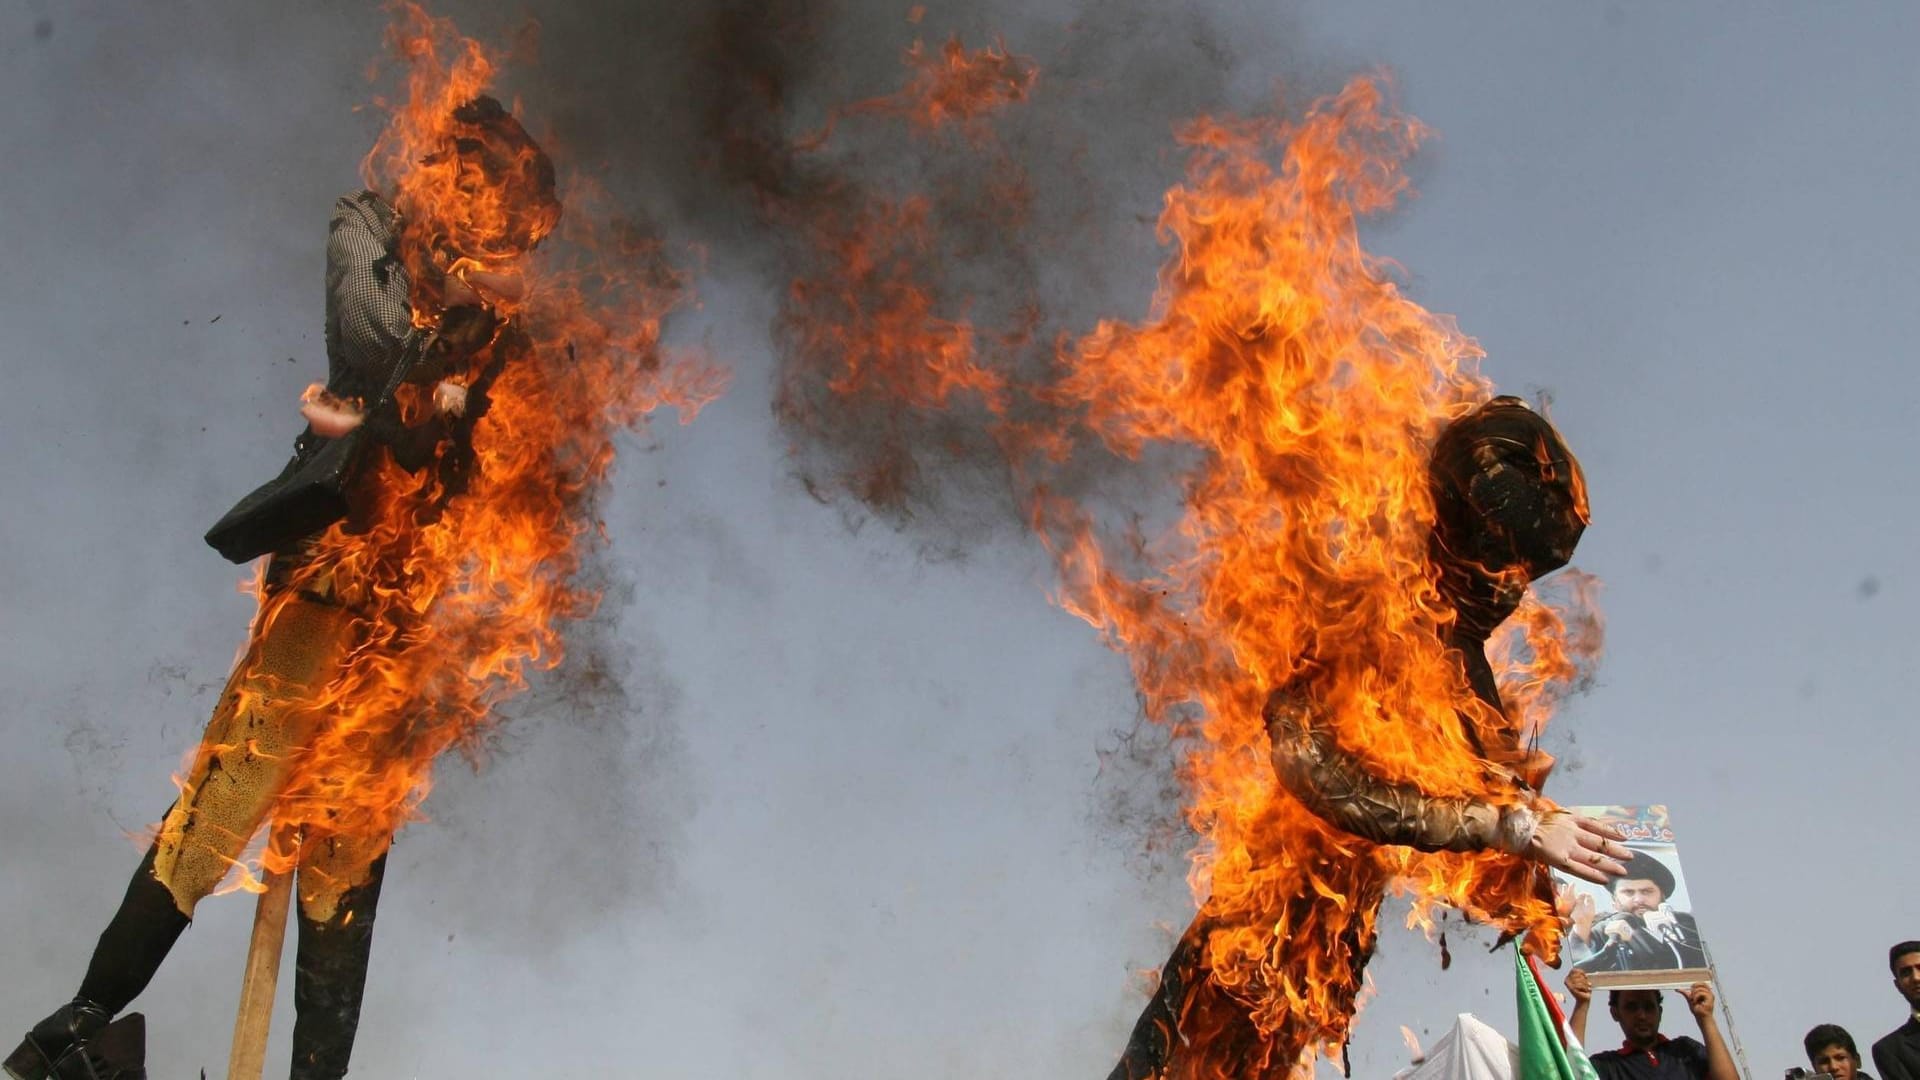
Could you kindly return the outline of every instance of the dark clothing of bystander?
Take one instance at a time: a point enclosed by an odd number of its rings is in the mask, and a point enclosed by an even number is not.
[[[1702,1043],[1690,1037],[1669,1039],[1663,1036],[1649,1049],[1637,1049],[1630,1046],[1595,1054],[1590,1059],[1601,1080],[1701,1080],[1708,1075],[1708,1051]]]
[[[1871,1054],[1882,1080],[1920,1080],[1920,1013],[1906,1023],[1873,1044]]]

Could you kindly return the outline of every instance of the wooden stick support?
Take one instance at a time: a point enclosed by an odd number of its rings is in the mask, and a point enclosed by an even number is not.
[[[263,872],[264,891],[259,893],[244,972],[229,1063],[228,1080],[261,1080],[290,905],[294,872],[291,867],[282,873]]]

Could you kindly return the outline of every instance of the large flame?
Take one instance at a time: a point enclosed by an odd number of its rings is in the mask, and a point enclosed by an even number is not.
[[[1213,983],[1183,1006],[1179,1076],[1271,1077],[1310,1071],[1314,1052],[1337,1053],[1358,1007],[1382,899],[1397,888],[1411,894],[1416,925],[1445,905],[1513,931],[1536,928],[1551,946],[1555,921],[1536,869],[1503,854],[1431,855],[1368,843],[1329,827],[1278,786],[1261,705],[1283,683],[1309,686],[1320,722],[1379,775],[1438,795],[1510,800],[1492,785],[1462,720],[1512,746],[1536,739],[1555,702],[1599,648],[1587,578],[1556,606],[1533,597],[1489,650],[1512,704],[1504,717],[1479,700],[1441,641],[1454,615],[1434,586],[1427,559],[1435,513],[1428,487],[1429,454],[1439,429],[1491,397],[1475,342],[1404,295],[1390,265],[1362,248],[1358,220],[1391,208],[1409,190],[1404,165],[1426,132],[1391,107],[1381,81],[1362,77],[1293,120],[1203,118],[1178,133],[1191,158],[1186,179],[1167,194],[1158,229],[1172,249],[1146,320],[1108,320],[1062,347],[1046,386],[1011,380],[974,346],[988,336],[955,314],[932,311],[914,290],[841,290],[806,334],[790,364],[848,395],[882,396],[907,409],[951,408],[956,391],[974,391],[996,417],[1014,400],[1036,400],[1078,421],[1037,432],[1004,422],[996,426],[1036,532],[1058,559],[1058,600],[1128,656],[1149,715],[1181,736],[1188,822],[1202,839],[1190,873]],[[1049,470],[1092,445],[1134,461],[1156,446],[1151,467],[1177,473],[1178,507],[1152,502],[1119,504],[1066,497]],[[875,236],[900,249],[922,243],[921,232],[870,216],[834,239],[836,252],[873,252]],[[894,252],[899,269],[846,256],[828,263],[911,283],[916,257]],[[894,301],[860,310],[858,299]]]
[[[1084,508],[1050,499],[1035,502],[1035,524],[1064,569],[1060,600],[1128,654],[1151,716],[1188,725],[1194,748],[1184,764],[1190,823],[1203,837],[1190,880],[1211,926],[1204,950],[1214,979],[1234,1000],[1186,1018],[1190,1075],[1271,1075],[1302,1067],[1314,1049],[1332,1053],[1346,1038],[1383,895],[1400,882],[1414,894],[1416,922],[1442,903],[1512,929],[1554,927],[1531,870],[1506,855],[1432,855],[1364,843],[1330,828],[1277,786],[1261,706],[1273,688],[1303,678],[1339,744],[1382,776],[1439,795],[1496,799],[1460,721],[1508,727],[1476,698],[1441,640],[1452,613],[1432,585],[1426,558],[1434,512],[1427,482],[1429,449],[1439,428],[1490,396],[1475,343],[1404,295],[1387,266],[1360,246],[1356,218],[1391,207],[1407,188],[1403,165],[1425,132],[1389,108],[1379,81],[1359,79],[1294,122],[1200,119],[1179,134],[1193,156],[1186,181],[1168,193],[1158,228],[1174,248],[1146,323],[1105,322],[1061,354],[1065,374],[1051,393],[1080,407],[1090,428],[1115,452],[1135,456],[1151,441],[1197,450],[1184,476],[1181,516],[1164,534],[1124,547],[1103,539]],[[1501,648],[1503,682],[1526,689],[1516,715],[1538,731],[1558,683],[1575,673],[1558,614],[1536,602],[1521,621],[1526,641]],[[1264,1038],[1262,1050],[1207,1048],[1209,1028],[1230,1029],[1242,1008]]]
[[[1061,354],[1065,372],[1051,394],[1075,404],[1110,450],[1132,457],[1154,441],[1197,450],[1184,477],[1180,518],[1165,533],[1125,547],[1103,539],[1084,508],[1051,499],[1035,502],[1035,524],[1064,569],[1060,600],[1128,654],[1151,716],[1188,725],[1194,748],[1184,765],[1190,823],[1203,837],[1190,880],[1211,926],[1204,952],[1215,980],[1235,1001],[1186,1019],[1191,1075],[1277,1075],[1345,1042],[1382,898],[1398,882],[1414,893],[1416,921],[1442,903],[1513,929],[1554,927],[1531,870],[1506,855],[1433,855],[1367,844],[1329,828],[1276,784],[1261,705],[1273,688],[1303,678],[1339,744],[1382,776],[1436,795],[1507,799],[1488,785],[1460,720],[1507,727],[1475,697],[1441,640],[1452,613],[1432,585],[1426,558],[1434,512],[1427,482],[1429,450],[1439,428],[1490,396],[1475,343],[1404,295],[1386,264],[1360,246],[1356,218],[1391,207],[1407,188],[1403,165],[1425,132],[1389,108],[1379,81],[1359,79],[1294,122],[1200,119],[1179,134],[1192,153],[1188,178],[1167,195],[1158,228],[1174,248],[1146,323],[1105,322]],[[1529,689],[1518,713],[1538,731],[1556,683],[1573,673],[1558,615],[1537,602],[1527,610],[1525,643],[1501,649],[1504,682]],[[1231,1028],[1242,1008],[1267,1042],[1257,1055],[1240,1047],[1209,1060],[1208,1027]]]
[[[684,423],[725,388],[725,374],[698,357],[670,354],[660,345],[661,319],[686,297],[683,277],[669,268],[657,241],[611,217],[605,199],[587,185],[573,185],[560,232],[522,268],[529,288],[507,311],[511,326],[529,337],[530,348],[514,351],[491,389],[492,407],[472,430],[474,465],[465,492],[449,493],[435,469],[409,474],[379,454],[378,501],[351,530],[343,523],[327,530],[290,590],[262,598],[255,631],[274,622],[287,596],[322,579],[355,611],[360,633],[346,665],[310,706],[324,719],[316,742],[301,751],[294,778],[274,811],[278,825],[367,838],[383,837],[414,816],[427,793],[433,761],[448,748],[476,749],[495,707],[524,686],[529,673],[561,662],[564,623],[592,612],[598,597],[575,579],[598,533],[592,504],[614,461],[617,437],[660,405],[673,405]],[[473,269],[488,268],[488,238],[545,233],[555,226],[551,210],[474,186],[451,153],[452,110],[488,88],[500,58],[444,21],[407,4],[398,8],[389,43],[406,68],[407,90],[365,164],[365,181],[394,201],[406,218],[400,255],[414,272],[414,321],[431,327],[441,313],[436,244],[478,256]],[[289,856],[276,845],[263,859],[273,870]]]

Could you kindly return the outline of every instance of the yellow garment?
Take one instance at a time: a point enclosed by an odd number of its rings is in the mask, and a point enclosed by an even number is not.
[[[235,864],[248,842],[267,820],[296,769],[299,752],[311,742],[323,718],[307,705],[331,680],[353,644],[356,617],[349,609],[300,593],[274,598],[248,649],[224,689],[179,796],[161,824],[153,873],[169,890],[179,910],[190,917],[198,900],[212,892]],[[299,892],[303,912],[314,918],[330,918],[344,890],[365,882],[372,860],[387,849],[390,838],[311,837],[301,846]]]

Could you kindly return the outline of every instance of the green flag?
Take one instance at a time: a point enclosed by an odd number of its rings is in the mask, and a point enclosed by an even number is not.
[[[1556,1005],[1540,986],[1529,958],[1516,946],[1514,950],[1516,959],[1519,1065],[1517,1080],[1597,1080],[1597,1074],[1571,1030],[1566,1032],[1564,1044],[1561,1035],[1562,1027]]]

